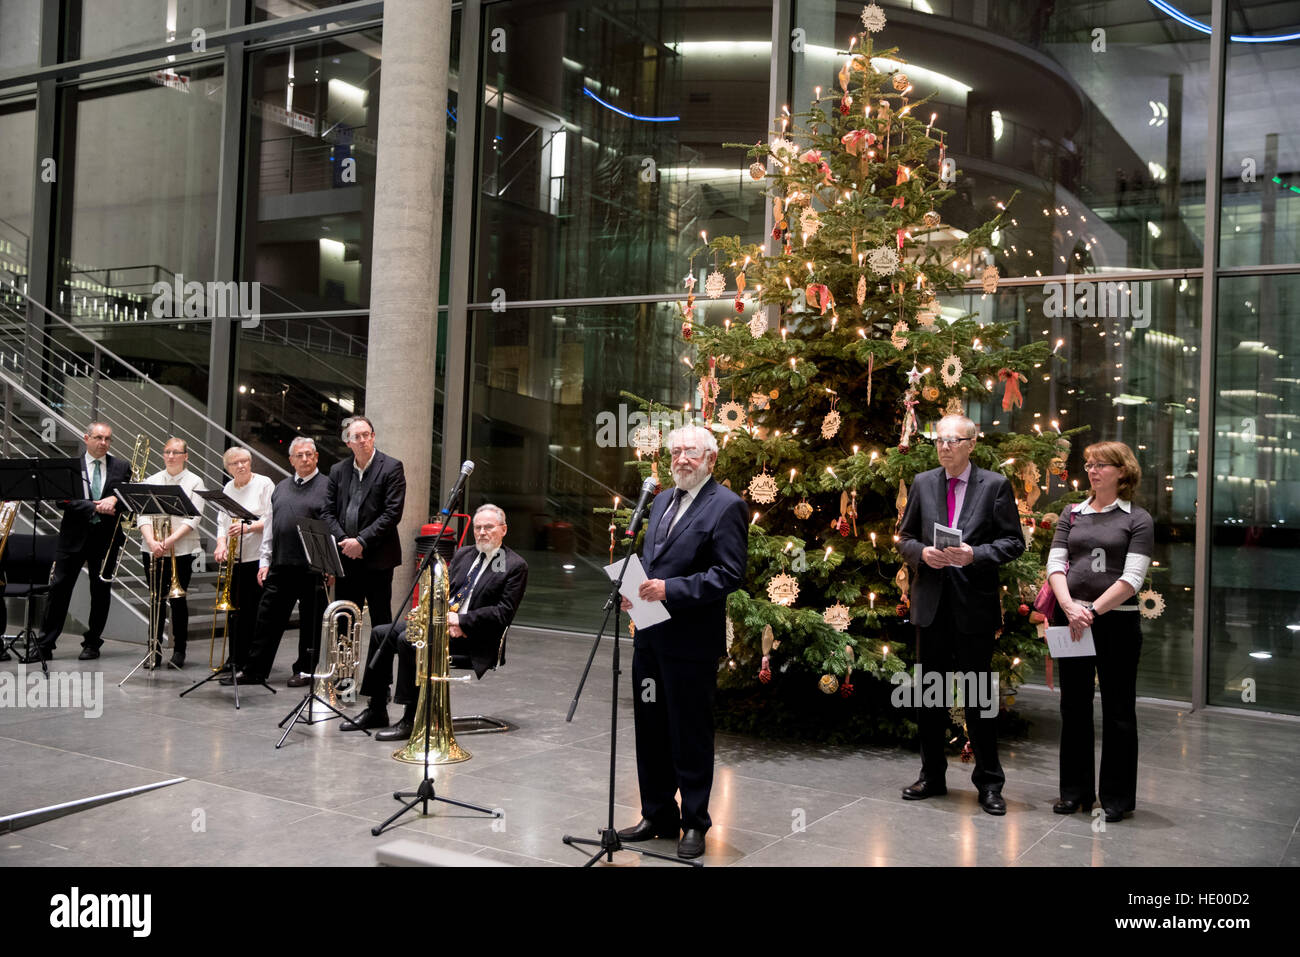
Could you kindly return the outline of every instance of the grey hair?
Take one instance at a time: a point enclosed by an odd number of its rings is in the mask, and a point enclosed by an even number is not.
[[[686,440],[698,442],[706,451],[715,453],[719,452],[716,439],[711,431],[699,425],[687,424],[670,432],[667,438],[668,447],[670,451],[675,443],[675,437],[691,437]]]
[[[228,467],[232,458],[236,456],[247,456],[251,463],[252,455],[250,450],[241,446],[233,446],[224,451],[222,458],[223,466]]]
[[[364,415],[354,415],[345,419],[342,424],[342,438],[345,444],[349,441],[351,427],[359,422],[363,422],[367,424],[373,434],[376,431],[373,423],[369,418]]]
[[[497,514],[498,522],[503,526],[507,525],[506,515],[503,509],[496,505],[490,503],[486,503],[479,506],[474,513],[474,517],[477,517],[477,514],[486,510],[493,511]]]
[[[960,424],[966,438],[973,438],[978,436],[978,429],[974,421],[965,415],[957,414],[951,414],[942,417],[936,427],[936,431],[941,428],[944,422],[955,422]]]
[[[291,442],[288,450],[290,455],[294,454],[295,449],[303,445],[310,445],[312,450],[317,452],[316,444],[313,438],[299,436],[294,438]]]

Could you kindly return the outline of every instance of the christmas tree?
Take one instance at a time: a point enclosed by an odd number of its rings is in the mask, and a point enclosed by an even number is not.
[[[1049,367],[1054,352],[1046,341],[1010,347],[1010,327],[940,308],[939,295],[959,292],[973,274],[982,278],[985,295],[996,292],[997,272],[987,251],[1000,217],[966,233],[943,224],[942,206],[959,171],[944,149],[943,132],[918,117],[926,112],[902,68],[881,69],[879,57],[898,64],[897,50],[874,51],[871,34],[884,25],[884,14],[874,3],[863,10],[864,28],[844,52],[836,88],[815,90],[809,111],[779,116],[767,142],[749,148],[750,176],[765,181],[776,227],[762,246],[716,237],[703,253],[712,262],[703,293],[713,299],[734,295],[734,317],[719,325],[696,322],[694,276],[688,276],[682,335],[695,348],[699,395],[696,420],[716,430],[721,446],[714,476],[748,499],[753,509],[746,580],[729,601],[729,655],[720,672],[719,725],[737,730],[850,740],[910,737],[911,712],[891,705],[892,675],[911,668],[915,631],[908,622],[908,569],[896,547],[895,534],[914,475],[939,464],[927,431],[946,413],[967,414],[978,423],[994,402],[1012,411],[1031,372]],[[982,433],[971,460],[1010,477],[1031,548],[1003,570],[1004,623],[994,660],[1004,693],[1021,683],[1025,668],[1045,651],[1029,606],[1043,578],[1044,556],[1062,500],[1048,503],[1054,476],[1058,500],[1069,487],[1064,471],[1070,435],[1036,428],[1028,433]],[[652,434],[637,462],[644,474],[671,475]],[[680,412],[640,402],[650,416]]]

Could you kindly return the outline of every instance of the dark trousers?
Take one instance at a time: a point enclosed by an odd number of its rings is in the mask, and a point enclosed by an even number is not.
[[[253,677],[265,678],[273,665],[279,644],[288,625],[294,606],[298,606],[300,623],[298,655],[292,667],[294,673],[312,673],[320,652],[321,620],[325,607],[325,594],[321,575],[306,566],[271,566],[258,608],[256,632],[246,669]]]
[[[173,622],[174,654],[184,655],[187,645],[189,614],[187,597],[170,599],[165,596],[172,586],[172,559],[169,554],[159,560],[145,554],[142,558],[150,590],[151,600],[156,610],[156,636],[161,646],[164,633],[164,627],[170,606]],[[176,577],[182,589],[188,589],[192,576],[194,555],[189,554],[175,556]]]
[[[104,516],[88,535],[85,546],[76,554],[57,559],[54,565],[49,600],[43,622],[40,642],[47,652],[52,651],[62,632],[79,573],[83,565],[88,567],[91,602],[90,614],[82,644],[85,649],[97,650],[103,644],[102,633],[107,620],[111,599],[111,583],[100,580],[100,572],[117,519]]]
[[[372,630],[367,655],[367,663],[360,692],[378,706],[386,706],[392,681],[392,662],[395,654],[398,660],[396,685],[392,695],[393,703],[405,705],[412,711],[418,702],[418,691],[416,679],[416,649],[406,640],[407,620],[403,615],[397,622],[378,626]],[[449,655],[467,654],[468,638],[452,636],[449,640]],[[374,657],[374,665],[369,663]]]
[[[1138,735],[1136,721],[1136,676],[1142,641],[1139,613],[1128,611],[1113,611],[1095,618],[1092,627],[1097,656],[1062,658],[1055,663],[1059,671],[1061,711],[1060,769],[1060,797],[1081,802],[1087,808],[1097,796],[1104,808],[1131,812],[1135,806],[1138,753]],[[1094,774],[1094,727],[1093,718],[1094,670],[1101,690],[1103,740],[1099,783]]]
[[[680,820],[681,828],[707,830],[712,824],[707,810],[714,770],[713,706],[718,671],[714,661],[691,661],[668,657],[651,648],[635,647],[632,668],[636,753],[642,817],[666,828]],[[680,814],[674,794],[681,792]]]
[[[917,628],[918,638],[917,662],[920,666],[924,689],[932,679],[927,676],[936,671],[943,677],[948,672],[978,675],[978,687],[991,688],[991,663],[994,641],[993,634],[965,632],[963,625],[951,611],[952,602],[941,600],[935,619],[930,626]],[[976,759],[971,779],[977,789],[1000,791],[1005,781],[1005,775],[998,759],[996,733],[996,710],[991,717],[982,717],[979,702],[964,701],[967,735]],[[946,771],[945,738],[951,716],[946,694],[938,705],[918,707],[918,716],[922,761],[921,775],[926,781],[943,783]]]
[[[237,670],[245,668],[248,664],[255,639],[258,609],[263,593],[262,585],[257,584],[258,560],[236,563],[231,583],[231,601],[234,606],[227,620],[227,661],[233,663]]]
[[[335,582],[335,599],[354,602],[363,611],[368,603],[372,628],[392,622],[392,589],[394,569],[374,569],[366,568],[363,561],[350,559],[340,556],[344,575]]]

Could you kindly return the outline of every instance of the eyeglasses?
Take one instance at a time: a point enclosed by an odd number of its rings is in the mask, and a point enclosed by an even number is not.
[[[351,439],[348,441],[363,441],[374,437],[374,433],[370,431],[363,432],[354,432]]]
[[[500,526],[496,524],[485,524],[483,525],[477,524],[473,526],[474,533],[489,533]]]
[[[966,441],[970,441],[972,437],[960,437],[958,438],[936,438],[934,441],[936,447],[951,447],[958,446]]]
[[[1085,463],[1083,467],[1085,471],[1097,471],[1115,465],[1112,463]]]
[[[700,457],[704,454],[704,450],[696,447],[688,447],[684,448],[677,448],[669,450],[671,458],[676,459],[682,457],[690,459],[695,459]]]
[[[163,451],[163,456],[181,456],[189,454],[185,451],[181,450],[172,450],[168,449]]]

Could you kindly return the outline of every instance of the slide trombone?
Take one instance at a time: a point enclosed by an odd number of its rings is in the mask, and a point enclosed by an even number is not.
[[[209,669],[214,672],[222,670],[225,664],[230,633],[230,613],[237,610],[232,598],[231,590],[233,578],[240,559],[243,535],[226,535],[226,558],[219,567],[216,589],[217,596],[212,617],[210,636]],[[217,614],[223,612],[225,616],[224,620],[222,649],[219,657],[215,656],[215,633]],[[214,664],[218,660],[222,663]]]
[[[135,528],[136,514],[127,512],[122,515],[115,531],[99,573],[100,580],[112,583],[115,579],[123,548],[131,530]],[[150,450],[150,439],[142,434],[138,434],[134,443],[130,467],[132,483],[140,483],[145,476]]]

